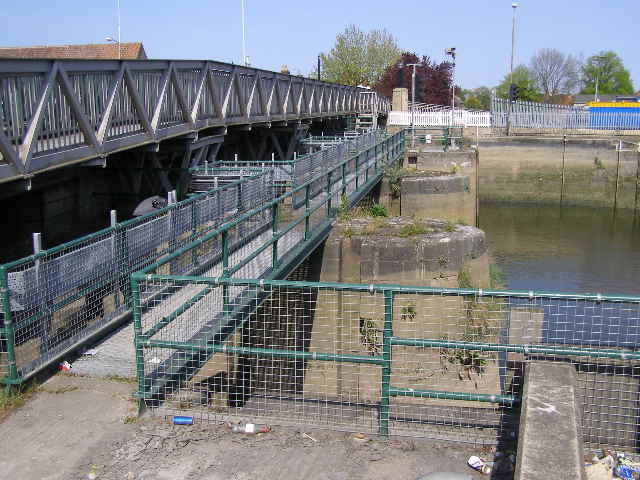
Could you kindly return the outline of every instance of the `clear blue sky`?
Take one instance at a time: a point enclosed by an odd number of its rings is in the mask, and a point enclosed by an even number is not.
[[[352,22],[364,30],[384,27],[394,35],[402,48],[442,60],[444,47],[456,46],[458,51],[456,83],[466,88],[497,84],[507,71],[510,53],[512,2],[503,0],[413,1],[345,0],[292,1],[288,0],[247,0],[247,47],[253,66],[279,71],[281,64],[287,64],[292,72],[308,73],[315,65],[317,53],[330,50],[336,35]],[[636,90],[640,89],[640,55],[638,51],[638,20],[640,16],[640,0],[522,0],[518,9],[516,63],[526,62],[537,49],[548,47],[587,57],[603,49],[617,51],[630,71]],[[142,41],[150,58],[205,59],[241,62],[240,0],[121,0],[122,41]],[[7,46],[102,42],[107,35],[116,36],[116,0],[4,0],[3,5],[3,27],[0,31],[0,45]]]

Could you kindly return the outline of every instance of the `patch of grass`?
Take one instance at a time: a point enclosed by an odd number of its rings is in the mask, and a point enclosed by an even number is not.
[[[427,228],[421,224],[413,223],[411,224],[405,225],[398,230],[398,236],[404,238],[416,235],[420,235],[428,233],[433,230]]]
[[[460,166],[456,163],[453,163],[451,170],[451,173],[454,174],[458,174],[461,170]]]
[[[445,232],[452,232],[456,230],[456,225],[453,223],[449,221],[447,221],[444,226],[443,229]]]
[[[604,164],[603,164],[602,160],[598,159],[600,158],[596,156],[594,159],[594,162],[596,169],[600,169],[604,170],[605,168]]]
[[[137,422],[138,420],[139,419],[135,416],[128,415],[123,418],[123,423],[126,424],[132,424]]]
[[[350,227],[348,227],[344,229],[342,233],[343,235],[343,237],[350,239],[354,234],[354,232],[352,228]]]
[[[24,405],[28,399],[34,395],[38,390],[38,385],[34,382],[29,382],[27,383],[10,388],[0,385],[0,419],[2,419],[8,415],[11,411]]]
[[[371,356],[377,356],[381,354],[382,343],[380,338],[382,333],[381,329],[377,328],[376,324],[372,319],[360,317],[359,322],[360,341],[365,347]]]
[[[417,314],[415,305],[408,305],[401,308],[401,318],[402,320],[411,321],[415,320]]]
[[[369,209],[370,215],[373,217],[386,217],[389,215],[385,206],[380,204],[373,204]]]

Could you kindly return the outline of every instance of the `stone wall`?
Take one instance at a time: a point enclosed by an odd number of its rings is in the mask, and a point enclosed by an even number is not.
[[[484,138],[479,143],[479,196],[482,201],[572,205],[626,209],[633,209],[637,207],[639,187],[637,183],[640,157],[636,151],[616,151],[617,141],[605,139],[519,138]],[[630,149],[628,144],[623,149]]]

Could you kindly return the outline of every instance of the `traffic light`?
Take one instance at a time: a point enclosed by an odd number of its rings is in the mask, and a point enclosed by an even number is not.
[[[511,101],[515,101],[519,98],[520,89],[517,85],[512,83],[511,85],[510,83],[509,94],[509,100]]]

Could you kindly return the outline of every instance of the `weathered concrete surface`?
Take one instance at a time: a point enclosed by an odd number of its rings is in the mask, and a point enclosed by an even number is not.
[[[413,172],[401,177],[400,210],[400,215],[409,216],[420,219],[431,218],[467,225],[475,225],[476,217],[476,199],[471,192],[470,179],[465,175],[440,172]]]
[[[337,224],[325,244],[321,281],[337,281],[353,283],[387,283],[429,286],[458,286],[458,273],[465,267],[469,268],[472,282],[477,286],[486,287],[488,280],[488,261],[484,232],[471,226],[455,225],[439,220],[427,220],[419,221],[408,218],[364,218]],[[410,232],[413,227],[423,228],[415,233]]]
[[[127,399],[135,385],[121,382],[57,375],[45,384],[26,405],[17,409],[1,423],[0,475],[1,479],[30,480],[86,480],[93,464],[98,480],[217,480],[280,479],[284,480],[313,479],[413,479],[431,472],[444,471],[467,473],[470,478],[483,478],[465,464],[469,455],[480,454],[479,449],[469,445],[451,444],[420,439],[384,438],[370,436],[358,441],[349,433],[297,428],[274,427],[270,433],[262,435],[241,435],[233,433],[224,423],[199,423],[189,426],[173,426],[168,419],[144,417],[136,419],[128,416],[132,403]]]
[[[467,281],[476,286],[487,286],[489,281],[488,263],[484,232],[471,226],[454,226],[438,220],[418,221],[403,217],[387,219],[356,219],[337,224],[325,245],[320,280],[327,282],[418,285],[448,287],[458,287],[462,270]],[[488,300],[484,302],[460,296],[398,294],[394,299],[394,335],[405,338],[429,338],[474,339],[478,341],[495,341],[504,321],[503,310]],[[371,348],[379,343],[384,319],[384,302],[382,296],[363,293],[319,291],[310,348],[314,350],[365,355],[374,353]],[[479,369],[469,368],[458,358],[443,356],[439,349],[418,349],[411,347],[394,347],[394,357],[392,383],[397,387],[494,394],[500,391],[497,359],[488,354]],[[304,392],[322,390],[324,394],[355,402],[379,402],[380,386],[379,368],[374,366],[334,364],[310,361],[307,367]],[[450,406],[487,407],[476,403],[433,399],[403,398],[392,401],[397,416],[427,416],[428,408],[436,406]],[[427,231],[413,234],[403,229],[422,227]],[[484,325],[482,338],[477,334],[479,325]]]
[[[515,479],[527,480],[585,480],[582,435],[580,421],[581,409],[576,396],[576,377],[573,365],[548,362],[533,362],[527,365],[525,378]]]
[[[574,205],[626,209],[634,209],[639,187],[636,182],[640,163],[640,153],[629,151],[616,151],[617,140],[613,139],[596,139],[526,138],[482,138],[479,147],[479,193],[481,201]],[[628,143],[623,149],[629,149]]]

